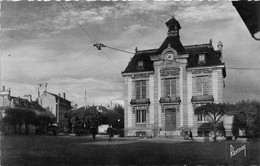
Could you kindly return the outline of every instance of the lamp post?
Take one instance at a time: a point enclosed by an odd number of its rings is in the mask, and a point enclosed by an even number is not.
[[[119,129],[120,127],[119,128],[120,123],[120,119],[117,120],[118,122],[117,128]]]

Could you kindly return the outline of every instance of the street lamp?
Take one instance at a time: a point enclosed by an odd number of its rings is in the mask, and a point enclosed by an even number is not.
[[[116,120],[118,121],[118,125],[117,126],[119,130],[119,127],[120,119]]]

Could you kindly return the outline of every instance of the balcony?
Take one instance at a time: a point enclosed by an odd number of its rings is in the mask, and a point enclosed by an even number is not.
[[[159,102],[162,104],[163,103],[180,103],[181,102],[180,97],[161,97]]]
[[[130,103],[131,105],[140,104],[150,104],[150,102],[149,98],[146,98],[142,99],[131,99]]]
[[[213,102],[214,100],[213,95],[202,95],[198,96],[192,96],[191,102]]]

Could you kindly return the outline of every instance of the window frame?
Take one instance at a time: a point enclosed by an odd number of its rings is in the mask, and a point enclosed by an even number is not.
[[[137,63],[137,70],[144,70],[144,61],[142,60],[138,60]]]
[[[196,78],[196,94],[199,95],[203,96],[208,95],[210,95],[210,77],[208,76],[199,76],[197,77]]]
[[[172,98],[177,96],[177,82],[176,78],[165,78],[164,83],[164,95],[165,97],[169,97]],[[168,87],[167,89],[168,85],[170,90],[169,91],[170,93],[166,93],[168,92]]]
[[[136,123],[139,124],[146,123],[147,121],[147,111],[144,109],[137,109],[136,112]]]
[[[205,64],[206,62],[206,54],[199,54],[198,57],[198,64]]]
[[[138,99],[145,99],[146,97],[146,93],[147,89],[146,80],[138,80],[136,81],[135,82],[135,98]]]

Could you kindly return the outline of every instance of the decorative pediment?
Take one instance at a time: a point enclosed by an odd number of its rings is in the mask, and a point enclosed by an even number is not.
[[[149,98],[144,98],[146,99],[131,99],[130,104],[133,105],[144,104],[148,104],[149,106],[150,102]]]
[[[180,69],[178,68],[172,67],[168,67],[170,68],[164,68],[159,72],[161,72],[161,76],[166,76],[164,77],[170,76],[174,76],[179,75]]]
[[[149,104],[143,104],[141,105],[132,105],[133,114],[135,114],[136,110],[146,110],[147,113],[149,113]]]
[[[181,102],[180,97],[161,97],[159,102],[162,104],[165,103],[169,103],[167,104],[172,103],[179,104]]]
[[[175,60],[177,56],[177,51],[173,48],[169,45],[171,44],[168,44],[168,47],[162,51],[161,55],[159,57],[160,60],[171,61],[175,61]]]
[[[164,111],[167,110],[178,111],[178,107],[180,107],[176,104],[161,104],[162,109],[162,113],[166,112]]]
[[[136,80],[141,79],[148,79],[149,78],[149,74],[147,73],[137,73],[139,74],[134,74],[132,75],[132,79]]]

